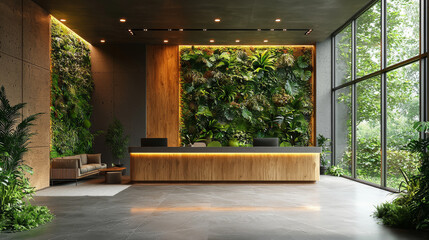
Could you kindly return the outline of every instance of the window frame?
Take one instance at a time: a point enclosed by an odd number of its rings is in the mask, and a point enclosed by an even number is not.
[[[387,66],[387,28],[386,24],[387,20],[386,16],[387,12],[387,0],[373,0],[364,7],[331,35],[331,107],[332,111],[331,116],[331,129],[332,143],[331,164],[336,166],[336,132],[335,119],[336,115],[335,102],[336,91],[351,86],[352,130],[351,146],[352,152],[352,172],[351,177],[343,176],[366,184],[392,191],[398,190],[387,187],[387,162],[385,149],[387,149],[386,132],[387,127],[386,116],[387,102],[386,89],[387,73],[394,70],[416,62],[420,63],[420,117],[420,121],[428,121],[428,114],[429,110],[428,97],[429,90],[428,77],[429,68],[428,53],[429,46],[428,43],[428,4],[429,0],[420,0],[420,33],[419,42],[420,50],[418,55],[392,65]],[[357,93],[356,92],[356,84],[374,77],[380,77],[381,81],[381,109],[380,118],[381,130],[380,134],[381,138],[381,181],[379,185],[362,180],[356,178],[356,113],[357,109],[356,102]],[[381,47],[381,69],[362,77],[356,78],[356,24],[359,17],[377,3],[381,3],[381,39],[380,43]],[[352,28],[351,45],[352,51],[351,64],[352,68],[351,73],[351,81],[336,86],[336,78],[335,74],[336,60],[336,44],[335,37],[350,24]],[[425,136],[421,132],[421,137],[429,137]]]

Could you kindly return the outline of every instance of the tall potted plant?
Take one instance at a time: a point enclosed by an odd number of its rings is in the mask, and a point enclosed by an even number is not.
[[[317,140],[318,146],[322,148],[322,151],[320,155],[320,174],[324,175],[327,169],[329,164],[328,155],[329,154],[331,153],[330,148],[331,144],[331,140],[328,138],[320,134],[319,134],[317,138]]]
[[[26,230],[37,227],[38,225],[50,222],[53,217],[48,208],[39,206],[33,206],[27,201],[33,198],[34,189],[30,184],[27,174],[32,174],[32,168],[25,164],[23,160],[23,155],[28,151],[28,147],[29,140],[32,135],[29,128],[32,126],[34,121],[39,114],[32,115],[19,121],[22,117],[21,110],[26,104],[22,103],[12,106],[6,97],[4,86],[0,90],[0,231],[19,231]]]
[[[106,143],[109,147],[111,151],[115,164],[115,166],[121,167],[122,166],[121,161],[125,156],[127,152],[127,147],[129,139],[129,137],[125,135],[124,136],[124,131],[122,123],[117,119],[115,118],[113,122],[109,125],[106,136]]]

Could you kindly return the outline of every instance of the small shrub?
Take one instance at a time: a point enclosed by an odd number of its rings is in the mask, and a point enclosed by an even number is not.
[[[379,219],[384,225],[394,227],[413,228],[413,218],[411,209],[407,206],[403,206],[392,203],[387,202],[377,206],[373,216]]]
[[[331,166],[327,169],[326,173],[327,175],[338,176],[345,175],[345,171],[341,167],[335,166]]]

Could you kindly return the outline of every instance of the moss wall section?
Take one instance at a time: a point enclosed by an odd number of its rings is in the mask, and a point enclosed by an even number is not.
[[[50,18],[48,13],[31,0],[0,0],[0,85],[4,85],[8,99],[14,105],[23,102],[28,103],[23,110],[24,118],[35,113],[45,113],[39,116],[31,130],[33,132],[37,134],[30,139],[29,150],[24,156],[25,163],[32,167],[34,171],[34,175],[30,176],[30,184],[38,189],[44,188],[49,186],[49,151],[50,137],[49,126],[50,66],[49,52],[50,46]]]
[[[307,146],[312,144],[313,114],[313,46],[305,47],[291,47],[287,46],[271,47],[181,47],[181,137],[182,143],[188,144],[197,141],[220,141],[222,145],[241,146],[252,144],[252,139],[256,137],[278,137],[284,146]]]
[[[90,48],[85,42],[55,19],[52,17],[51,30],[51,77],[52,81],[51,92],[51,157],[64,156],[92,152],[93,135],[90,131],[91,124],[90,119],[92,112],[92,107],[90,103],[94,85],[91,73]]]

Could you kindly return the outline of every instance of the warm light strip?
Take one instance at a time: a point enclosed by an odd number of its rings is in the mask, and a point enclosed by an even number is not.
[[[250,207],[252,206],[244,207],[214,207],[198,206],[193,207],[158,207],[136,208],[131,208],[131,213],[152,212],[199,212],[203,211],[208,212],[243,212],[274,211],[320,211],[320,206],[311,206],[289,207]]]
[[[216,46],[210,45],[180,45],[179,48],[184,48],[199,47],[218,48],[227,47],[238,48],[236,47],[243,48],[249,47],[256,48],[264,48],[271,47],[269,48],[287,47],[292,48],[296,47],[309,48],[314,48],[314,45],[238,45],[240,46],[234,45],[214,45]]]
[[[68,27],[63,23],[57,19],[52,15],[51,16],[51,21],[53,20],[60,24],[64,27],[79,39],[83,41],[85,44],[90,45],[91,45],[90,43],[76,33]]]
[[[160,156],[165,155],[179,155],[183,156],[202,155],[206,155],[223,156],[227,156],[248,155],[268,155],[281,156],[286,155],[291,156],[295,155],[298,156],[309,155],[320,154],[318,153],[292,153],[294,152],[288,153],[268,153],[248,152],[244,152],[224,153],[204,152],[191,152],[193,153],[185,152],[131,152],[130,155],[132,156],[136,156],[143,155],[141,156],[156,155]]]

